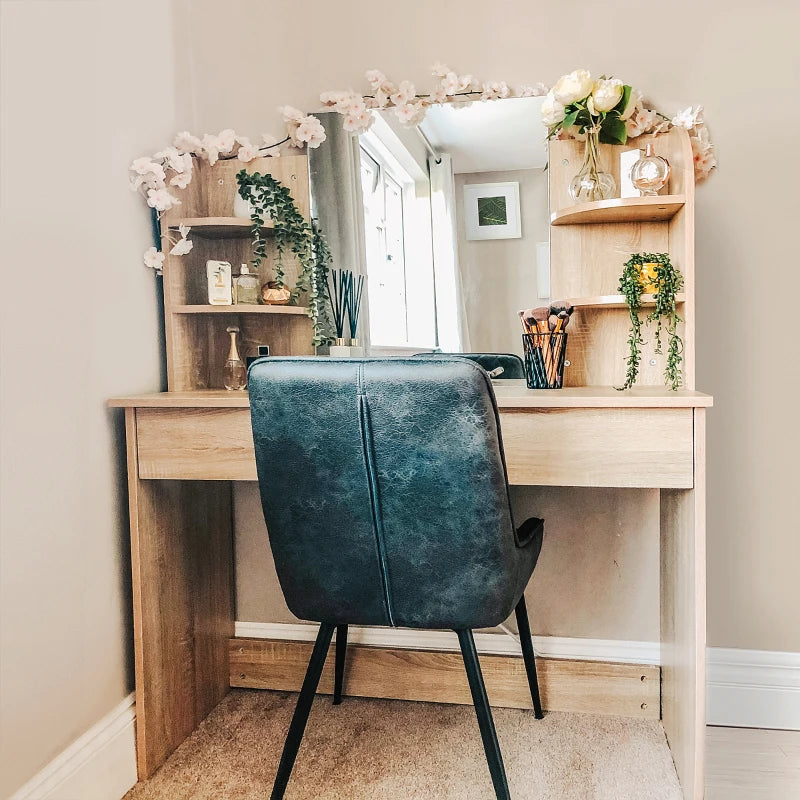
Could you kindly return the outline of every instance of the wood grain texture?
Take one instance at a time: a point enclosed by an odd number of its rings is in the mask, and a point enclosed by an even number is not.
[[[638,387],[622,392],[608,386],[594,386],[572,387],[560,390],[527,390],[524,380],[505,380],[494,383],[494,389],[498,407],[502,410],[510,409],[563,408],[678,408],[711,407],[714,399],[709,395],[694,391],[683,391],[671,392],[662,387]],[[192,391],[149,393],[114,398],[108,401],[109,407],[170,408],[249,408],[249,398],[246,392],[231,392],[223,390],[196,390]]]
[[[221,260],[230,262],[236,276],[242,263],[253,264],[253,253],[248,220],[233,218],[233,203],[238,190],[236,175],[243,168],[252,173],[271,174],[288,188],[301,214],[309,220],[310,200],[307,156],[291,155],[278,158],[259,158],[245,165],[238,160],[220,161],[212,167],[206,162],[195,160],[195,175],[188,189],[175,191],[182,203],[165,213],[162,219],[162,250],[167,254],[164,263],[164,296],[168,386],[171,391],[223,388],[223,370],[229,343],[225,330],[230,324],[240,327],[241,358],[255,354],[257,344],[269,344],[274,355],[308,355],[314,353],[312,320],[296,312],[241,311],[236,306],[197,314],[192,307],[207,305],[206,261]],[[184,256],[168,255],[172,246],[169,238],[181,221],[191,225],[192,250]],[[278,254],[274,240],[268,237],[265,258],[259,268],[259,279],[262,284],[274,278]],[[287,284],[294,287],[299,273],[299,263],[292,253],[284,254],[283,265]]]
[[[537,659],[537,669],[543,705],[547,710],[616,715],[655,719],[659,717],[659,667],[552,659]],[[344,691],[345,695],[465,704],[472,703],[462,659],[459,653],[351,646],[349,646]],[[231,687],[299,691],[312,649],[312,643],[240,638],[231,638],[230,643]],[[496,707],[532,708],[522,657],[482,655],[480,660],[490,702]],[[318,692],[332,695],[334,651],[331,647]]]
[[[524,485],[557,485],[661,488],[692,486],[692,409],[575,409],[501,411],[501,425],[510,484]],[[200,409],[164,408],[141,408],[138,412],[138,469],[142,479],[232,480],[256,480],[255,462],[249,410],[245,407]]]
[[[140,780],[152,774],[225,695],[229,687],[228,639],[233,633],[232,558],[232,510],[231,489],[228,483],[196,483],[188,481],[149,481],[140,479],[136,463],[136,412],[130,410],[127,419],[134,620],[137,727],[137,760]]]
[[[140,409],[138,443],[139,475],[145,479],[225,480],[256,480],[255,457],[249,408],[232,409]]]
[[[575,206],[566,188],[582,162],[583,143],[571,141],[550,142],[549,191],[553,223],[551,227],[551,288],[554,299],[616,295],[624,263],[635,252],[668,252],[674,265],[682,271],[685,281],[685,299],[678,311],[686,322],[679,324],[678,333],[684,341],[684,384],[689,389],[694,389],[694,182],[690,143],[685,130],[673,130],[656,137],[646,136],[636,139],[631,145],[642,148],[650,141],[656,154],[667,157],[672,167],[669,183],[661,197],[615,199]],[[577,308],[570,327],[564,380],[566,386],[621,385],[625,377],[629,320],[626,305],[610,304],[603,307]],[[638,383],[642,385],[664,385],[665,355],[655,353],[654,334],[647,329]],[[612,173],[619,184],[619,146],[600,145],[600,167]]]
[[[560,410],[546,409],[532,412],[509,412],[501,414],[501,426],[507,465],[509,482],[516,485],[637,487],[641,488],[692,487],[693,480],[692,410],[688,409],[581,409]]]
[[[550,221],[553,226],[573,224],[586,224],[616,222],[639,222],[668,221],[685,205],[684,195],[662,195],[653,197],[616,198],[573,205],[551,213]]]
[[[695,445],[694,470],[694,490],[661,490],[661,637],[662,669],[662,711],[664,727],[686,800],[703,800],[704,766],[706,623],[705,467],[705,410],[697,409],[693,412]]]

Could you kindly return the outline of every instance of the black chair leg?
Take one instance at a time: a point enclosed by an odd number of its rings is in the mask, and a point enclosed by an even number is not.
[[[342,692],[346,655],[348,627],[345,623],[336,626],[336,646],[335,669],[335,681],[334,688],[333,705],[339,705],[342,701]]]
[[[320,627],[287,736],[271,795],[271,800],[282,800],[301,744],[303,735],[334,631],[334,625],[323,623]]]
[[[538,684],[534,653],[525,599],[523,595],[516,607],[515,611],[522,651],[536,719],[542,719],[543,715]]]
[[[484,748],[497,800],[510,800],[510,796],[502,757],[475,647],[472,630],[456,630],[460,645],[481,734]]]

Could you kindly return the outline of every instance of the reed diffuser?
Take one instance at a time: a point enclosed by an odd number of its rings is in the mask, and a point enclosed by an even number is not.
[[[343,358],[364,356],[364,349],[359,344],[357,334],[364,280],[364,275],[355,276],[352,271],[331,269],[329,273],[327,286],[336,336],[335,342],[330,348],[330,356]],[[345,331],[349,332],[349,343],[345,336]]]

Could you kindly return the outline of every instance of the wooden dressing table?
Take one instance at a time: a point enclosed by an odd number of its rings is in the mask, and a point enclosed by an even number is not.
[[[247,394],[221,391],[155,393],[115,399],[109,405],[126,409],[134,604],[138,763],[140,779],[151,775],[233,686],[299,689],[308,645],[234,638],[232,481],[256,479]],[[551,391],[528,390],[520,380],[495,383],[510,482],[519,485],[635,487],[661,490],[661,637],[660,712],[686,797],[702,798],[705,710],[705,633],[704,426],[711,397],[692,391],[672,393],[654,387],[625,392],[589,387]],[[608,712],[659,717],[658,668],[545,660],[539,675],[546,709],[597,711],[597,698],[619,692]],[[347,692],[385,697],[470,703],[468,689],[459,664],[438,652],[432,660],[378,648],[355,648]],[[521,659],[491,655],[482,658],[490,699],[497,705],[524,706],[525,688]],[[594,675],[602,685],[587,696],[586,681]],[[385,663],[400,659],[398,676]],[[641,697],[649,708],[635,708]]]
[[[686,800],[703,798],[705,706],[705,415],[712,398],[694,391],[694,191],[691,147],[684,131],[674,130],[653,140],[656,151],[670,158],[672,174],[665,196],[572,205],[565,190],[581,159],[581,144],[562,140],[550,143],[551,281],[553,298],[570,298],[577,310],[570,328],[564,390],[529,391],[522,381],[495,382],[510,483],[537,486],[640,488],[659,492],[661,667],[540,658],[539,675],[545,709],[661,718]],[[111,407],[125,408],[133,578],[138,768],[140,780],[152,775],[233,686],[299,690],[310,650],[308,643],[234,637],[232,481],[256,481],[247,394],[221,391],[227,325],[239,325],[246,353],[256,342],[270,342],[273,355],[310,354],[310,322],[297,307],[211,307],[204,303],[205,260],[226,253],[232,263],[250,260],[249,222],[229,217],[238,164],[195,165],[200,175],[182,195],[182,205],[164,214],[164,227],[192,224],[196,245],[184,258],[166,255],[164,277],[169,392],[112,399]],[[628,321],[624,298],[613,294],[624,261],[635,251],[668,252],[686,279],[681,305],[685,392],[663,389],[663,357],[645,347],[638,388],[621,393],[611,388],[623,375]],[[459,654],[357,646],[349,649],[347,694],[472,703]],[[521,658],[491,655],[480,658],[491,703],[495,705],[527,708],[530,700]],[[250,170],[271,171],[290,189],[304,215],[308,215],[308,165],[302,156],[251,161]],[[600,146],[601,166],[620,177],[615,149]],[[332,669],[327,667],[319,691],[332,691]]]

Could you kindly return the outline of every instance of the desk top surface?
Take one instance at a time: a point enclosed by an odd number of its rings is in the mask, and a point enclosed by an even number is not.
[[[670,391],[662,387],[639,387],[624,391],[618,391],[612,387],[575,387],[556,390],[533,390],[526,387],[524,380],[505,380],[493,382],[498,408],[503,409],[573,408],[685,408],[708,407],[713,406],[713,398],[709,395],[694,391]],[[112,407],[142,408],[249,408],[249,398],[246,392],[218,390],[200,390],[202,391],[146,393],[112,398],[107,405]]]

